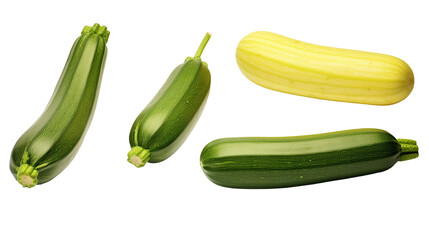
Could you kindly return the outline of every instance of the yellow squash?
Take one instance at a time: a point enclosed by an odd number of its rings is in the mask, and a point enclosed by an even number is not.
[[[243,38],[238,45],[236,53],[236,58],[239,68],[246,77],[255,83],[269,89],[303,96],[329,100],[378,105],[387,105],[399,102],[406,98],[412,91],[414,84],[414,77],[411,68],[402,60],[389,55],[321,46],[302,42],[273,33],[260,31],[252,33]]]

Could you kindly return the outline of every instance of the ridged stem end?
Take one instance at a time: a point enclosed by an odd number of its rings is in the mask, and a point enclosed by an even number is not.
[[[150,151],[139,146],[134,146],[129,152],[127,156],[128,156],[128,162],[129,162],[139,168],[144,166],[148,161],[150,158]]]
[[[106,26],[101,26],[97,23],[95,23],[92,27],[90,26],[85,26],[82,31],[82,34],[91,33],[98,34],[102,36],[106,43],[108,42],[108,37],[109,39],[110,32],[108,31]]]
[[[18,169],[17,176],[17,180],[23,187],[27,187],[30,188],[35,186],[38,182],[37,178],[38,176],[38,172],[34,167],[27,164],[22,164]]]
[[[401,153],[399,161],[404,161],[416,158],[419,156],[418,149],[419,151],[418,146],[416,141],[409,139],[398,139],[398,143],[400,144],[401,148]]]

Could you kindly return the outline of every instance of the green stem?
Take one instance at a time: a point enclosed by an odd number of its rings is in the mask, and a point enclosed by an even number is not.
[[[17,175],[17,180],[23,187],[27,187],[30,188],[35,186],[38,182],[37,178],[38,176],[38,172],[34,167],[27,164],[23,164],[18,168]]]
[[[398,138],[397,141],[401,144],[411,144],[416,145],[417,143],[415,140],[407,139]]]
[[[206,33],[206,34],[201,43],[194,57],[196,59],[200,59],[203,51],[208,42],[211,37],[211,34],[210,33]]]
[[[401,152],[400,159],[398,160],[403,161],[413,159],[418,157],[419,156],[418,149],[419,151],[418,146],[416,141],[409,139],[397,139],[401,147]]]
[[[97,34],[102,36],[106,43],[108,42],[108,40],[110,33],[105,26],[101,26],[97,23],[95,23],[92,27],[88,26],[85,26],[83,29],[81,34],[85,34],[90,33]]]
[[[144,166],[146,163],[150,158],[150,151],[139,146],[136,146],[132,148],[127,155],[128,157],[128,162],[132,163],[134,165],[139,168]]]

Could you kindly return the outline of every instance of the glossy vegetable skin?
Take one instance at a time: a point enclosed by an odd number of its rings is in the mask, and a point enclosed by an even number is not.
[[[129,141],[132,148],[128,154],[128,161],[138,167],[144,166],[147,161],[154,163],[163,161],[172,155],[184,142],[192,130],[199,118],[202,112],[209,94],[211,79],[211,75],[206,63],[201,60],[200,56],[211,35],[207,33],[196,53],[195,57],[188,57],[185,62],[174,69],[165,83],[152,100],[138,116],[132,126],[129,137]]]
[[[382,54],[351,50],[328,47],[310,44],[269,32],[253,32],[244,37],[238,45],[236,52],[236,58],[239,68],[246,77],[255,83],[269,89],[292,94],[314,98],[338,101],[377,105],[388,105],[403,101],[411,92],[414,85],[414,76],[410,67],[401,59],[391,56]]]
[[[351,130],[312,135],[292,137],[250,137],[218,139],[209,143],[202,151],[200,161],[201,167],[208,178],[213,182],[222,186],[234,188],[276,188],[297,186],[353,177],[379,172],[389,169],[398,161],[411,159],[418,157],[418,148],[414,140],[397,139],[387,132],[379,129],[356,129]]]
[[[65,169],[76,155],[91,121],[95,108],[106,58],[107,50],[106,44],[110,33],[105,26],[95,24],[91,27],[85,27],[81,34],[74,43],[62,73],[46,109],[36,122],[19,138],[12,151],[10,163],[10,169],[17,181],[25,187],[30,187],[50,181]]]

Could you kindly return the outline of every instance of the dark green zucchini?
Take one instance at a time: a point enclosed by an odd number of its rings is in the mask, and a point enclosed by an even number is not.
[[[207,33],[196,53],[194,57],[188,57],[184,63],[175,68],[165,83],[145,109],[141,112],[134,122],[130,131],[129,141],[132,148],[128,154],[128,161],[138,167],[142,167],[148,161],[153,163],[163,161],[172,155],[184,142],[192,130],[202,112],[209,93],[211,78],[209,70],[206,63],[201,61],[200,56],[211,35]]]
[[[50,181],[66,168],[77,152],[83,140],[92,118],[94,112],[99,90],[107,52],[106,44],[110,33],[105,26],[94,24],[93,27],[86,26],[81,34],[74,43],[62,73],[49,103],[42,115],[17,141],[12,151],[10,165],[10,169],[17,181],[25,187],[30,187]]]
[[[250,137],[218,139],[209,143],[201,152],[200,164],[207,177],[213,182],[222,186],[234,188],[271,188],[290,187],[323,182],[359,176],[379,172],[389,169],[398,161],[411,159],[418,157],[418,148],[415,141],[404,139],[397,139],[387,132],[379,129],[356,129],[351,130],[305,136],[289,137]]]

